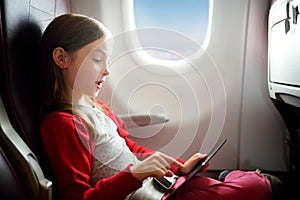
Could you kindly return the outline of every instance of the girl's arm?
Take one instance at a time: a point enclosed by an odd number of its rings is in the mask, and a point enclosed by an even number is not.
[[[92,164],[94,159],[94,143],[91,138],[87,127],[81,118],[72,116],[71,114],[63,112],[57,112],[48,115],[43,121],[40,128],[42,140],[55,178],[55,183],[57,183],[58,193],[59,199],[78,199],[82,200],[93,199],[102,200],[100,199],[111,200],[123,199],[130,193],[141,187],[142,183],[135,178],[130,171],[130,166],[126,167],[124,170],[109,178],[98,181],[95,186],[91,186],[90,184]]]
[[[137,143],[129,138],[129,135],[127,127],[124,121],[121,119],[115,114],[112,111],[104,102],[98,100],[98,102],[102,107],[104,110],[106,115],[112,119],[114,121],[118,128],[118,132],[121,137],[123,137],[126,142],[127,145],[133,153],[135,153],[137,157],[141,160],[143,160],[147,158],[154,153],[156,152],[153,150],[137,144]],[[171,171],[175,172],[173,173],[178,173],[178,167],[174,165],[171,166]],[[180,162],[183,163],[186,162],[182,159],[176,159]]]

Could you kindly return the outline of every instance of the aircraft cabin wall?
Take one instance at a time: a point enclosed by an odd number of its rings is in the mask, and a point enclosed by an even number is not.
[[[175,43],[184,36],[171,30],[160,30],[153,28],[134,31],[133,0],[91,0],[87,1],[75,0],[70,0],[71,12],[85,14],[98,19],[114,34],[115,48],[110,66],[111,74],[99,97],[107,102],[117,114],[162,114],[168,116],[169,121],[165,123],[129,129],[131,137],[141,144],[177,157],[186,158],[199,150],[204,153],[208,151],[219,141],[224,138],[228,139],[227,143],[210,164],[210,169],[237,168],[243,169],[288,170],[287,147],[285,143],[286,129],[280,116],[272,104],[268,95],[267,80],[268,13],[270,5],[270,1],[252,0],[211,0],[208,36],[204,46],[194,45],[193,41],[187,40],[194,52],[191,56],[183,54],[184,59],[177,62],[167,62],[154,60],[146,53],[139,39],[146,37],[163,41],[173,37],[180,39],[172,41]],[[150,39],[146,45],[159,45],[153,48],[167,48]]]

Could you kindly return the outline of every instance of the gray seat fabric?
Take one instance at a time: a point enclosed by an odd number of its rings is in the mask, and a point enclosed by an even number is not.
[[[20,184],[20,182],[15,172],[6,156],[1,147],[0,148],[0,172],[1,170],[0,177],[0,199],[16,199],[21,200],[25,199],[25,197],[23,189]]]
[[[39,79],[37,71],[39,60],[39,43],[43,31],[50,21],[57,15],[68,12],[68,0],[62,0],[2,0],[0,5],[1,13],[1,30],[0,34],[1,38],[2,53],[1,62],[1,79],[2,97],[4,105],[8,108],[7,112],[13,126],[24,140],[39,157],[40,149],[42,148],[38,132],[39,116]]]

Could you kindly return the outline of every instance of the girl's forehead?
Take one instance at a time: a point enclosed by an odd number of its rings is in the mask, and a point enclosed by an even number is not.
[[[108,39],[101,40],[100,38],[100,42],[96,46],[93,51],[100,52],[110,55],[112,53],[113,49],[113,40],[110,38]]]

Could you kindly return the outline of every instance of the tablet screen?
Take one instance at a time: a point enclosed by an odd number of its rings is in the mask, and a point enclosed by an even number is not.
[[[215,155],[221,148],[225,143],[226,143],[227,139],[224,139],[220,144],[209,153],[207,158],[203,161],[200,161],[186,177],[186,178],[177,188],[172,191],[171,191],[169,195],[165,195],[167,196],[166,200],[167,199],[174,195],[179,188],[180,188],[187,182],[195,175],[204,167],[206,166],[206,165]]]

